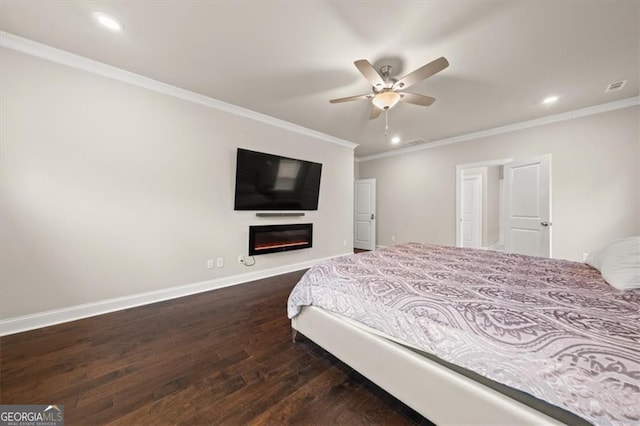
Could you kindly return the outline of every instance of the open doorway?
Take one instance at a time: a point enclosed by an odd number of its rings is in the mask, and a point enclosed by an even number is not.
[[[501,163],[497,165],[484,165],[465,168],[461,170],[462,185],[460,199],[460,233],[461,240],[459,246],[464,247],[490,249],[502,251],[504,247],[504,231],[502,227],[504,200],[503,187],[504,167]]]
[[[470,248],[481,248],[483,243],[482,238],[483,218],[484,220],[483,209],[484,190],[483,185],[485,181],[482,174],[468,173],[465,171],[463,175],[462,215],[462,246]]]

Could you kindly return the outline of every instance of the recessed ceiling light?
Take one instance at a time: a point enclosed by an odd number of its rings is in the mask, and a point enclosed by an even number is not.
[[[113,31],[120,31],[122,28],[121,24],[116,20],[110,16],[100,12],[95,12],[93,15],[96,20],[102,25],[107,28]]]
[[[397,144],[400,143],[401,140],[399,136],[395,136],[391,139],[391,143],[393,144]]]
[[[549,96],[543,100],[542,103],[546,105],[550,105],[556,102],[559,98],[558,96]]]

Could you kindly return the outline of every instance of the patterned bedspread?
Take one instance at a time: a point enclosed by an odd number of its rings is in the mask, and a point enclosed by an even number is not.
[[[337,258],[311,268],[296,286],[289,297],[288,314],[291,319],[306,305],[313,305],[351,318],[408,343],[440,358],[527,393],[572,412],[596,424],[640,424],[640,290],[618,291],[604,282],[597,270],[581,263],[480,250],[409,243],[366,253]]]

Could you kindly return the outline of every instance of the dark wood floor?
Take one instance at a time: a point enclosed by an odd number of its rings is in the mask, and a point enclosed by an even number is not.
[[[0,338],[0,403],[5,404],[64,404],[66,424],[248,424],[406,424],[427,423],[424,419],[306,339],[295,344],[291,342],[290,323],[286,316],[286,302],[288,294],[303,272],[296,272],[242,285]]]

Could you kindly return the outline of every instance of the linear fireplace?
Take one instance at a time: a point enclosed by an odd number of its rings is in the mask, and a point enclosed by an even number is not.
[[[312,247],[312,243],[313,223],[307,223],[305,224],[271,225],[257,226],[250,226],[249,231],[249,256],[269,253],[302,249]]]

